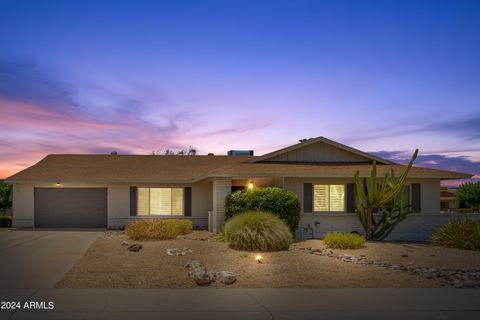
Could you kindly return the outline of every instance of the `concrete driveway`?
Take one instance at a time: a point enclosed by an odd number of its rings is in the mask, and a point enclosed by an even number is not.
[[[0,232],[0,273],[2,276],[0,283],[0,289],[48,288],[53,287],[63,276],[79,259],[88,248],[103,231],[83,231],[21,230],[4,230]]]

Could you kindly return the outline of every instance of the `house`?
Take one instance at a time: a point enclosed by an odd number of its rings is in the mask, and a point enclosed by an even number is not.
[[[455,190],[451,189],[450,191],[448,187],[441,187],[440,194],[440,204],[441,212],[445,213],[446,212],[457,211],[455,210],[459,208],[459,202],[455,197]]]
[[[350,232],[354,230],[363,231],[355,214],[353,202],[353,177],[357,169],[362,177],[370,175],[371,165],[376,160],[379,177],[392,170],[398,175],[402,173],[405,167],[325,138],[320,136],[261,156],[253,156],[253,152],[229,152],[230,156],[120,155],[49,155],[36,164],[10,177],[6,181],[14,185],[13,198],[13,226],[18,227],[81,227],[120,228],[133,219],[144,218],[188,218],[196,228],[208,228],[210,219],[210,227],[215,233],[223,226],[225,197],[234,190],[251,187],[277,186],[294,192],[301,202],[302,216],[296,237],[321,237],[325,231]],[[400,224],[392,235],[390,239],[425,239],[438,224],[446,222],[444,214],[440,216],[440,180],[470,178],[469,174],[424,168],[413,166],[409,174],[406,191],[414,212],[408,219]]]

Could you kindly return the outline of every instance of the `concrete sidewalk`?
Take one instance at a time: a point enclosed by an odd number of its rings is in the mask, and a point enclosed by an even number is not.
[[[54,301],[55,307],[53,311],[33,310],[0,311],[0,319],[181,319],[317,319],[321,318],[334,319],[452,319],[480,319],[480,290],[472,289],[252,289],[218,289],[201,288],[197,289],[14,289],[10,290],[0,289],[1,301]]]

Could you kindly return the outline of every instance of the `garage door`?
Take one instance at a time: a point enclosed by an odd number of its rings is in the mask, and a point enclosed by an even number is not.
[[[35,227],[67,227],[90,228],[102,228],[106,227],[107,221],[107,188],[34,188],[34,197]]]

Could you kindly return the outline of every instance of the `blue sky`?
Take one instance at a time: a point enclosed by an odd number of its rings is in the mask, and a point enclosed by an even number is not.
[[[300,138],[324,136],[369,152],[378,152],[399,159],[419,148],[424,160],[420,165],[470,172],[480,176],[480,1],[101,1],[17,1],[0,0],[0,134],[0,176],[6,176],[36,162],[48,153],[103,153],[117,150],[121,153],[148,154],[153,150],[193,145],[203,153],[225,154],[229,148],[252,148],[260,154],[294,143]]]

